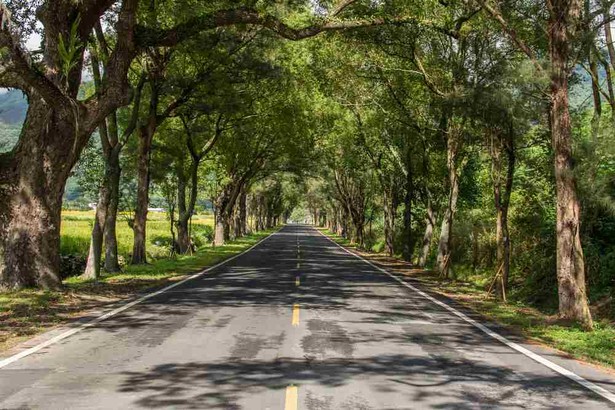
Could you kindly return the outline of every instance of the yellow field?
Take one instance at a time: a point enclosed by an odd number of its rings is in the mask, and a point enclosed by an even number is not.
[[[87,255],[94,218],[94,211],[71,211],[63,210],[62,214],[61,237],[61,248],[62,254],[74,254]],[[150,212],[148,216],[147,235],[149,256],[155,258],[162,257],[168,255],[171,238],[170,224],[165,213]],[[133,232],[127,223],[128,214],[119,214],[117,225],[118,248],[119,254],[125,258],[132,252]],[[197,242],[205,242],[205,237],[213,225],[213,217],[210,213],[193,216],[193,235]]]

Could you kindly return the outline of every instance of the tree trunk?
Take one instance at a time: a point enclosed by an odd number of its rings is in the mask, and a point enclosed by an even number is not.
[[[363,248],[365,243],[364,242],[364,226],[362,222],[354,221],[354,242],[356,243],[359,248]]]
[[[177,234],[177,246],[180,254],[187,254],[190,250],[190,243],[189,228],[188,224],[190,215],[189,214],[189,206],[186,201],[186,179],[184,173],[183,165],[182,163],[177,171],[177,203],[178,209]]]
[[[60,270],[60,230],[62,197],[66,181],[73,166],[87,140],[83,135],[75,136],[74,117],[65,118],[59,113],[55,112],[40,99],[31,98],[26,120],[18,144],[12,152],[0,154],[0,289],[17,289],[34,286],[50,289],[61,289]]]
[[[409,163],[410,159],[410,155],[408,153],[408,158],[405,193],[404,200],[404,211],[403,218],[404,216],[403,239],[403,247],[402,252],[404,260],[408,261],[412,261],[412,256],[414,252],[415,242],[414,236],[412,233],[412,204],[414,191],[413,176],[411,164]]]
[[[491,134],[491,142],[492,176],[494,197],[494,201],[496,212],[496,235],[497,245],[496,260],[496,293],[501,300],[506,301],[507,290],[510,273],[510,260],[511,256],[510,243],[508,220],[508,213],[513,183],[515,165],[514,136],[513,130],[511,125],[505,136]],[[504,175],[502,154],[506,154],[506,170]]]
[[[104,267],[106,272],[113,273],[121,271],[118,256],[118,246],[116,230],[117,222],[117,217],[119,205],[119,190],[121,171],[119,160],[120,149],[113,149],[113,158],[111,158],[108,166],[111,168],[110,188],[104,235],[105,256]]]
[[[214,246],[220,246],[230,239],[230,227],[236,200],[237,200],[242,186],[236,182],[232,182],[227,184],[215,200],[215,206],[216,212],[214,238]]]
[[[228,223],[224,218],[219,215],[217,219],[216,219],[214,235],[214,246],[223,246],[225,243],[225,236],[226,238],[225,232],[227,231],[227,227]]]
[[[342,204],[338,210],[339,216],[338,235],[344,238],[348,239],[348,219],[346,213],[345,208]]]
[[[109,174],[108,167],[106,167],[104,179],[99,190],[99,196],[97,204],[93,229],[92,230],[88,257],[84,274],[82,275],[84,278],[96,280],[100,277],[101,258],[102,256],[103,238],[110,195],[108,181]]]
[[[585,280],[584,258],[580,235],[580,204],[577,194],[576,182],[573,169],[571,122],[570,123],[568,84],[569,66],[569,43],[567,27],[571,23],[570,6],[569,1],[562,0],[555,2],[549,26],[551,70],[551,110],[550,114],[556,185],[556,206],[557,260],[556,267],[557,271],[559,302],[559,314],[563,319],[579,321],[586,329],[592,328],[593,324],[587,300]]]
[[[247,220],[247,196],[245,188],[240,195],[239,200],[239,218],[238,222],[239,228],[239,237],[244,236],[248,233]]]
[[[447,165],[449,176],[449,193],[447,202],[442,221],[438,248],[437,265],[438,271],[440,275],[447,278],[451,277],[452,270],[451,267],[451,256],[452,252],[451,245],[453,222],[456,211],[459,191],[459,169],[458,158],[460,146],[459,135],[455,135],[456,131],[449,127],[449,135],[447,139]]]
[[[149,200],[150,168],[152,141],[154,134],[155,126],[150,123],[148,126],[141,127],[139,134],[138,159],[137,172],[137,200],[133,224],[134,238],[133,245],[132,264],[143,264],[147,263],[146,248],[146,229]]]
[[[60,231],[61,193],[45,192],[43,178],[47,176],[42,168],[30,163],[26,165],[28,172],[18,171],[16,183],[8,186],[3,184],[0,193],[0,289],[11,290],[37,286],[47,289],[61,289],[60,270]],[[32,162],[24,159],[24,163]]]
[[[393,190],[391,187],[386,187],[383,191],[383,200],[384,222],[385,250],[389,256],[393,256],[394,252],[394,244],[395,222],[396,205]]]
[[[419,257],[418,264],[421,268],[424,268],[427,262],[430,252],[433,234],[434,229],[435,225],[435,216],[431,200],[428,200],[428,204],[427,209],[425,220],[425,231],[423,237],[422,245],[421,249],[421,253]]]
[[[190,253],[192,248],[191,247],[191,241],[189,231],[189,220],[183,218],[179,216],[176,224],[177,228],[177,245],[179,253],[184,254]]]
[[[241,218],[239,214],[239,212],[237,212],[234,219],[235,219],[234,222],[233,229],[234,227],[234,236],[235,238],[239,238],[242,237],[242,233]]]

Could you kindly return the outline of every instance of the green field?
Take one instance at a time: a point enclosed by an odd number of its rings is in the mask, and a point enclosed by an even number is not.
[[[64,210],[62,214],[61,237],[61,254],[66,255],[78,255],[87,256],[94,219],[94,211],[80,211]],[[168,257],[171,240],[170,223],[165,213],[150,212],[148,216],[147,233],[147,247],[148,257],[156,259]],[[213,214],[201,214],[193,217],[192,224],[193,236],[198,247],[208,244],[208,235],[213,231]],[[117,225],[118,252],[125,260],[132,251],[133,237],[133,232],[128,224],[127,215],[119,215]]]

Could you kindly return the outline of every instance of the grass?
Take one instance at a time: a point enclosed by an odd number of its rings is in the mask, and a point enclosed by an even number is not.
[[[326,235],[340,245],[357,249],[363,256],[394,271],[419,279],[430,288],[455,300],[481,314],[492,321],[505,326],[529,340],[554,348],[574,358],[603,366],[615,370],[615,325],[609,317],[595,317],[595,329],[587,333],[579,325],[561,323],[553,311],[542,311],[518,300],[503,304],[486,292],[489,281],[480,276],[466,278],[469,280],[445,280],[432,271],[415,269],[405,262],[379,254],[360,252],[352,242],[323,229]]]
[[[76,211],[62,210],[61,239],[61,254],[66,255],[70,254],[87,256],[91,233],[94,221],[94,211]],[[168,255],[168,246],[171,240],[170,225],[165,213],[149,212],[148,217],[147,233],[148,253],[149,258],[162,258]],[[132,251],[133,231],[129,226],[125,215],[119,214],[116,232],[118,240],[118,252],[125,260]],[[203,238],[198,238],[204,234],[213,226],[213,216],[208,214],[193,216],[192,227],[194,236],[203,242]]]
[[[126,266],[123,273],[105,275],[97,282],[76,277],[69,278],[64,281],[65,291],[46,291],[30,289],[13,292],[0,292],[0,351],[6,350],[27,339],[58,325],[66,323],[76,317],[82,316],[86,312],[112,302],[132,297],[149,289],[161,287],[217,263],[250,247],[271,233],[271,230],[256,233],[214,248],[208,244],[200,247],[198,251],[192,255],[181,255],[174,258],[167,258],[152,259],[149,265]],[[64,216],[62,231],[64,241],[67,234],[82,241],[89,233],[87,228],[91,221],[89,213],[71,212]],[[167,222],[161,219],[154,219],[148,228],[150,241],[156,238],[156,233],[162,234],[162,226]],[[123,229],[123,235],[119,235],[121,247],[128,249],[132,239]],[[197,223],[204,226],[210,219],[201,217]],[[87,250],[87,246],[74,248],[81,251]]]

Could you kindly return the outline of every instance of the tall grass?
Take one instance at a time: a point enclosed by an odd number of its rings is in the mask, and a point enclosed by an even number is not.
[[[66,255],[76,255],[87,256],[90,242],[90,237],[94,222],[95,211],[73,211],[63,210],[62,214],[61,237],[61,254]],[[168,256],[171,240],[170,223],[164,213],[155,213],[151,212],[148,216],[147,233],[147,248],[149,257],[156,259]],[[128,258],[132,250],[133,232],[129,226],[125,215],[119,215],[117,225],[118,251],[123,258]],[[213,217],[210,213],[193,216],[192,227],[193,233],[201,242],[205,242],[204,235],[212,230],[213,222]]]

